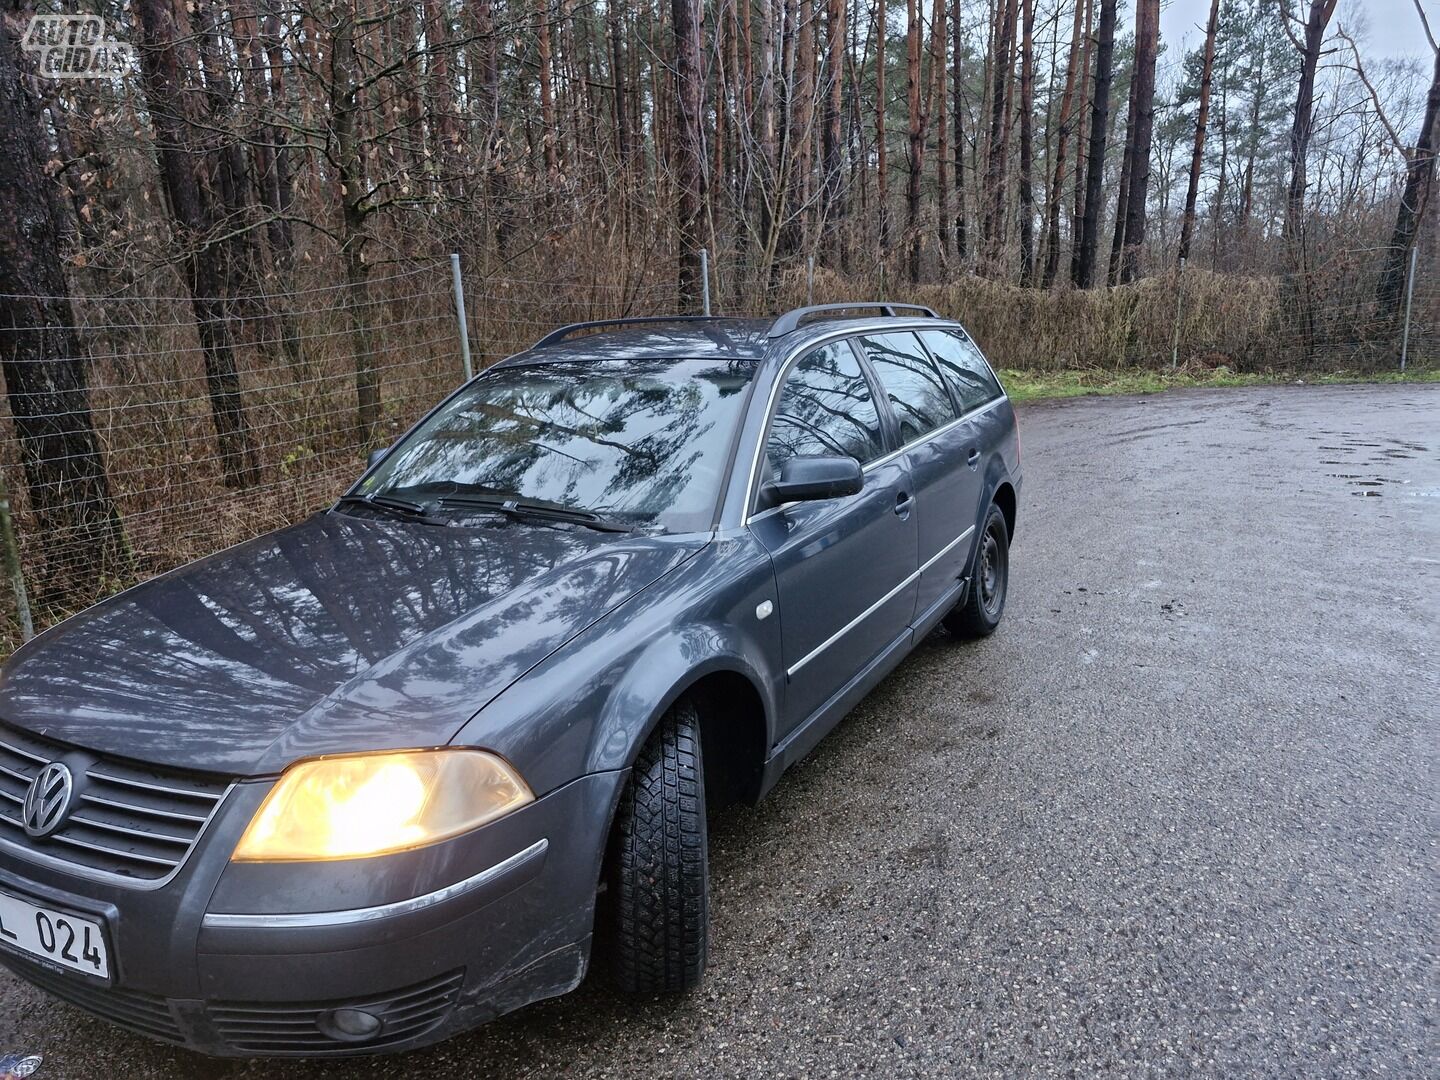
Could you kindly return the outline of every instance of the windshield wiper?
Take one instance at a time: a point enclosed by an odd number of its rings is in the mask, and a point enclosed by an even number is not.
[[[538,518],[579,525],[604,532],[630,533],[634,531],[630,525],[606,519],[592,512],[563,506],[514,498],[459,493],[439,497],[436,501],[442,507],[491,510],[519,520]]]
[[[392,516],[429,525],[445,526],[449,523],[443,519],[434,517],[423,504],[382,494],[370,495],[351,495],[340,496],[339,504],[361,505],[386,512]]]

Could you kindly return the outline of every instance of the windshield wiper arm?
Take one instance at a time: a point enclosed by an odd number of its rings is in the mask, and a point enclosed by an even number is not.
[[[634,532],[632,527],[620,522],[608,520],[589,511],[518,499],[466,494],[454,494],[440,497],[437,501],[439,505],[490,510],[501,513],[516,519],[531,519],[538,518],[579,525],[599,531],[625,533]]]
[[[447,522],[442,519],[434,517],[424,505],[416,502],[382,494],[368,495],[341,495],[339,504],[360,505],[387,512],[392,516],[431,525],[446,526]]]

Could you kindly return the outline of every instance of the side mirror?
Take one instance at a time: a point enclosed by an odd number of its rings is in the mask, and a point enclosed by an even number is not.
[[[863,475],[860,464],[853,458],[846,456],[796,456],[782,463],[780,480],[767,483],[763,490],[767,501],[771,506],[793,501],[825,500],[857,494],[863,489]]]
[[[370,451],[367,457],[367,469],[375,467],[386,455],[391,447],[384,447]]]

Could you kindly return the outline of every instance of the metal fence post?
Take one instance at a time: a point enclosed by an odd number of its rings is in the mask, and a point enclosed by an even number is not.
[[[17,614],[23,641],[28,641],[35,636],[32,616],[17,542],[13,526],[10,504],[3,477],[0,477],[0,543],[3,547],[5,569],[11,581],[15,597]]]
[[[702,297],[702,314],[707,317],[711,315],[709,263],[708,248],[702,247],[699,252],[700,258]]]
[[[1406,370],[1408,355],[1408,344],[1410,332],[1414,285],[1417,267],[1418,243],[1411,248],[1409,272],[1407,278],[1405,317],[1402,339],[1402,350],[1400,360],[1400,369],[1402,373]]]
[[[815,263],[813,255],[807,257],[806,286],[806,306],[814,305],[814,294],[813,290],[814,282],[814,267]]]
[[[1182,309],[1183,285],[1183,275],[1186,259],[1181,257],[1178,263],[1176,275],[1176,301],[1175,316],[1172,334],[1172,353],[1171,370],[1175,371],[1178,367],[1178,349],[1180,337],[1180,328]]]
[[[452,273],[453,290],[457,319],[463,369],[466,382],[473,378],[473,370],[464,297],[459,253],[452,253],[450,257]]]

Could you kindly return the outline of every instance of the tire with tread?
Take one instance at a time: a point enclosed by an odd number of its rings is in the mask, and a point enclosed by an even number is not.
[[[976,547],[971,569],[971,582],[964,601],[944,617],[943,624],[951,634],[961,639],[974,639],[988,636],[997,628],[1003,615],[1008,592],[1008,567],[1009,531],[1001,508],[993,503],[989,507]]]
[[[682,699],[668,712],[640,752],[618,806],[607,866],[607,886],[601,919],[610,977],[620,990],[633,993],[674,993],[691,989],[700,982],[706,963],[708,928],[708,852],[703,767],[698,713],[693,704]]]

